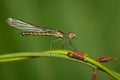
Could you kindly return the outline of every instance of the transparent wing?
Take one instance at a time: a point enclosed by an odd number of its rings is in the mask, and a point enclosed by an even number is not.
[[[54,31],[50,29],[46,29],[42,27],[38,27],[34,25],[21,21],[16,19],[10,18],[8,18],[7,21],[9,25],[15,28],[25,31],[38,32],[43,32],[50,31]]]

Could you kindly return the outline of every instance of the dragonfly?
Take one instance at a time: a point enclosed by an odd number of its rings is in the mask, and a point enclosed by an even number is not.
[[[50,48],[51,51],[52,47],[52,43],[60,40],[63,40],[62,48],[63,46],[64,48],[64,40],[65,40],[68,42],[72,49],[73,48],[75,50],[77,50],[72,44],[70,40],[71,39],[72,39],[77,35],[73,32],[71,32],[67,33],[67,34],[59,30],[54,30],[42,27],[43,26],[38,26],[28,23],[24,21],[12,18],[8,18],[7,21],[9,25],[13,27],[23,31],[22,34],[24,36],[54,36],[58,38],[58,39],[51,41]]]

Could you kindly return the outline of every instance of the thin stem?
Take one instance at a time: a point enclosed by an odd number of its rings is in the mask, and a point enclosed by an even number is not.
[[[94,65],[100,69],[101,70],[107,73],[118,80],[120,80],[120,75],[118,74],[117,74],[111,70],[104,66],[100,63],[96,61],[91,58],[85,56],[85,59],[84,60]]]
[[[34,52],[30,53],[32,52],[22,53],[16,53],[8,54],[0,55],[0,60],[1,64],[3,62],[15,61],[28,59],[35,58],[43,56],[44,57],[57,57],[71,60],[79,62],[89,66],[93,68],[96,68],[97,66],[98,69],[103,71],[107,73],[113,77],[118,80],[120,80],[120,75],[118,73],[111,70],[104,66],[100,63],[95,60],[94,60],[88,56],[86,55],[82,56],[85,58],[83,60],[79,60],[74,58],[69,57],[67,54],[71,52],[72,52],[74,51],[66,50],[53,50],[49,51],[39,52]],[[50,54],[51,52],[51,56]]]

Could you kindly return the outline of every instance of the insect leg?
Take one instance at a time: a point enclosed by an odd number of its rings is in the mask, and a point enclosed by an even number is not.
[[[63,39],[60,38],[50,41],[50,52],[52,49],[52,44],[55,42],[62,40]],[[50,54],[51,56],[51,51]]]
[[[67,39],[67,41],[70,47],[74,49],[72,50],[78,51],[74,45],[73,47],[73,45],[70,40],[71,39]]]
[[[66,39],[63,39],[61,47],[63,48],[61,49],[65,49],[64,42],[65,44]]]

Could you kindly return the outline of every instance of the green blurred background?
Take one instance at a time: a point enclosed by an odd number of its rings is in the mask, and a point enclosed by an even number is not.
[[[6,23],[6,19],[10,17],[26,21],[33,24],[47,26],[53,29],[58,29],[64,32],[67,32],[72,31],[76,33],[76,38],[73,39],[72,42],[80,51],[85,52],[94,59],[105,56],[115,56],[117,60],[114,60],[105,64],[107,67],[118,72],[120,72],[119,65],[120,67],[120,1],[118,0],[1,0],[0,3],[0,54],[12,53],[19,52],[37,52],[42,51],[49,50],[49,44],[51,40],[54,40],[54,37],[24,37],[20,35],[21,31],[11,27]],[[92,69],[87,66],[73,61],[49,57],[51,58],[45,57],[41,57],[43,58],[21,61],[17,62],[1,63],[0,66],[0,80],[91,80],[91,73]],[[113,78],[105,73],[98,71],[98,74],[99,80],[113,80]],[[60,46],[58,46],[59,42],[55,43],[54,44],[53,49],[60,49]]]

